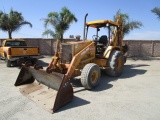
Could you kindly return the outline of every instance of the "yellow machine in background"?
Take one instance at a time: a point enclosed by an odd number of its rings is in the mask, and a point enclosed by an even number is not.
[[[87,89],[92,89],[99,85],[101,74],[101,70],[104,70],[108,75],[113,76],[119,76],[122,72],[124,64],[126,60],[125,54],[127,50],[125,46],[123,46],[123,42],[122,38],[123,30],[122,19],[119,17],[117,17],[117,23],[110,20],[99,20],[88,22],[86,24],[86,20],[87,14],[85,17],[84,36],[82,41],[62,43],[58,40],[55,52],[55,55],[51,58],[53,59],[45,71],[40,65],[30,66],[29,62],[23,66],[17,79],[15,85],[19,87],[21,92],[26,95],[34,101],[38,103],[43,106],[49,111],[54,112],[67,103],[72,100],[73,96],[73,89],[70,83],[70,79],[81,75],[81,82],[83,86]],[[96,31],[95,35],[92,36],[93,40],[86,40],[88,34],[89,28],[95,29]],[[106,29],[109,31],[105,35],[99,36],[100,29]]]

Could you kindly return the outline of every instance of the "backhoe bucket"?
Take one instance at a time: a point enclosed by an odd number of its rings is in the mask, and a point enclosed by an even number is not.
[[[48,111],[53,113],[61,107],[72,100],[73,98],[73,89],[70,83],[68,78],[64,74],[56,73],[57,72],[48,73],[42,69],[40,69],[38,70],[33,67],[28,67],[24,65],[23,65],[17,79],[15,83],[15,86],[19,86],[17,87],[19,88],[21,93],[25,95],[35,102],[42,106],[42,107]]]

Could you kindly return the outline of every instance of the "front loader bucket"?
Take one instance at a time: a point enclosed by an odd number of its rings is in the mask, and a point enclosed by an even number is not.
[[[17,87],[19,88],[21,93],[25,95],[35,102],[42,106],[42,107],[48,111],[53,113],[61,107],[72,100],[73,98],[73,89],[70,83],[68,78],[63,74],[58,73],[54,72],[49,74],[50,73],[48,73],[42,69],[37,70],[33,67],[30,67],[22,66],[21,70],[15,83],[15,86],[19,86]]]

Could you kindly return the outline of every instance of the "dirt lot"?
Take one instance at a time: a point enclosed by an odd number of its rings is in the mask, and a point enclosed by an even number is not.
[[[113,77],[109,77],[105,75],[102,75],[100,84],[97,88],[92,91],[85,90],[81,85],[79,81],[74,82],[74,97],[73,101],[68,104],[60,109],[57,113],[51,114],[44,110],[36,104],[27,98],[22,95],[16,87],[13,86],[20,70],[18,67],[7,68],[4,61],[0,60],[0,119],[3,120],[65,120],[63,119],[72,120],[160,120],[160,59],[158,58],[151,59],[146,59],[129,59],[124,67],[123,74],[118,78]],[[50,61],[52,57],[47,57],[39,59],[39,63],[42,63],[45,68]]]

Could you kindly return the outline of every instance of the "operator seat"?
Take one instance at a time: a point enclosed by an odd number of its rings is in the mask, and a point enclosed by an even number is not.
[[[99,39],[98,43],[96,47],[96,54],[98,54],[102,55],[106,48],[108,41],[107,36],[106,35],[102,35]]]
[[[108,39],[106,35],[102,35],[99,40],[99,43],[105,45],[106,46],[108,42]]]

